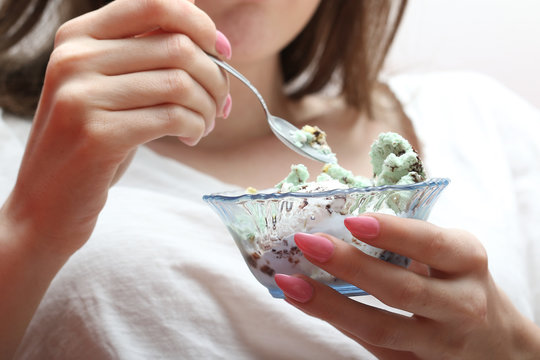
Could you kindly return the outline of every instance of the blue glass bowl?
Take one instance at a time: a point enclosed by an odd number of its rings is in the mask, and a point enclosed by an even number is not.
[[[230,192],[207,195],[202,197],[218,214],[228,229],[253,275],[275,298],[282,298],[283,294],[274,281],[273,275],[277,273],[290,274],[303,274],[329,285],[341,293],[349,296],[364,295],[364,291],[335,277],[312,264],[304,258],[294,241],[294,234],[300,232],[309,233],[322,232],[330,234],[352,244],[366,253],[397,265],[406,267],[410,261],[406,257],[368,245],[353,237],[343,224],[344,218],[368,212],[374,212],[392,214],[402,217],[426,220],[432,208],[442,191],[449,183],[449,179],[433,178],[420,183],[409,185],[397,185],[344,189],[312,193],[273,193],[269,190],[255,194],[245,194]]]

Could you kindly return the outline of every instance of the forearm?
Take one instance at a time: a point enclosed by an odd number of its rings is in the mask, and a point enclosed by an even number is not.
[[[37,243],[36,239],[30,239],[33,235],[29,229],[25,229],[24,224],[16,223],[9,217],[5,205],[0,211],[0,359],[9,359],[13,356],[41,300],[53,278],[69,257],[39,250],[34,246],[28,245]]]

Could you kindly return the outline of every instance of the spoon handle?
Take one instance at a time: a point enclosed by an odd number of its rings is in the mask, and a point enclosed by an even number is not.
[[[228,64],[209,54],[207,54],[212,61],[245,84],[257,97],[265,112],[269,127],[279,140],[294,151],[308,158],[325,163],[336,163],[337,161],[335,154],[331,153],[330,154],[324,153],[310,145],[306,144],[301,145],[297,145],[294,135],[299,129],[286,120],[272,115],[269,111],[263,98],[256,88],[238,71]]]
[[[207,54],[212,61],[225,70],[237,78],[250,88],[254,92],[261,104],[267,116],[270,116],[270,114],[266,104],[263,98],[256,88],[250,82],[247,78],[246,78],[239,72],[227,63],[220,60],[213,56],[214,55]]]

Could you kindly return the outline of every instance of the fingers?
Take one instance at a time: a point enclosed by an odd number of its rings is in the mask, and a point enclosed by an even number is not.
[[[192,3],[187,1],[149,0],[117,0],[98,10],[88,13],[65,24],[58,32],[56,42],[60,43],[67,37],[79,35],[88,35],[97,39],[116,39],[132,37],[152,31],[156,29],[160,29],[166,32],[186,34],[205,51],[217,55],[216,47],[217,32],[214,24],[208,15],[198,8]]]
[[[228,96],[228,78],[208,57],[205,52],[186,35],[157,32],[156,35],[116,40],[79,39],[61,44],[53,52],[47,73],[46,89],[56,88],[56,98],[74,102],[84,99],[84,107],[92,106],[104,110],[117,111],[156,107],[160,105],[171,104],[167,109],[173,109],[177,106],[184,107],[186,111],[173,110],[176,117],[181,113],[186,114],[186,129],[172,134],[180,137],[186,144],[194,145],[214,128],[215,117],[227,117],[231,102]]]
[[[405,351],[389,349],[373,345],[366,342],[362,339],[342,329],[335,327],[340,331],[347,336],[351,338],[365,348],[379,359],[385,359],[389,360],[393,359],[398,360],[416,360],[420,358],[410,351]]]
[[[323,234],[295,234],[295,244],[300,248],[307,259],[338,278],[348,282],[366,291],[390,306],[427,317],[437,319],[445,316],[440,310],[441,304],[445,306],[451,306],[451,300],[442,280],[429,278],[415,273],[398,266],[387,263],[364,253],[352,245]],[[328,255],[325,260],[321,255],[320,249],[326,248],[333,247],[332,253]],[[320,252],[313,257],[314,250]],[[326,241],[327,245],[320,245]]]
[[[161,34],[153,36],[112,41],[108,40],[100,41],[100,46],[95,55],[91,55],[91,59],[86,58],[85,67],[89,70],[93,70],[108,75],[118,75],[160,69],[180,69],[184,71],[199,84],[203,87],[214,100],[218,111],[222,109],[229,88],[228,78],[214,62],[187,36],[180,34]]]
[[[371,245],[391,251],[408,257],[439,271],[454,274],[465,273],[475,269],[487,267],[487,259],[485,250],[475,237],[465,231],[450,229],[446,229],[438,227],[425,221],[401,218],[389,215],[377,214],[371,214],[367,216],[352,217],[345,220],[345,225],[355,237]]]
[[[202,115],[208,128],[215,118],[217,106],[213,99],[199,83],[183,70],[158,70],[110,77],[104,81],[108,88],[96,89],[96,105],[108,110],[123,110],[153,106],[161,104],[176,104],[187,108]]]
[[[205,127],[205,123],[200,114],[192,111],[184,107],[173,104],[164,104],[156,106],[118,111],[99,111],[93,116],[100,119],[99,123],[93,126],[100,132],[92,137],[96,138],[100,138],[102,142],[107,142],[116,147],[130,149],[134,143],[141,144],[166,135],[171,135],[182,137],[182,140],[189,145],[194,145],[200,138]]]
[[[332,289],[306,277],[290,277],[294,281],[287,281],[286,275],[278,274],[275,278],[277,284],[284,292],[288,302],[310,315],[328,322],[344,332],[359,339],[372,346],[403,351],[412,349],[420,343],[429,341],[430,336],[426,333],[428,328],[424,324],[422,320],[393,313],[357,302],[336,292]],[[303,303],[289,296],[290,291],[294,294],[301,282],[312,287],[312,297]]]
[[[225,78],[219,68],[193,40],[186,35],[182,34],[160,33],[160,34],[138,38],[131,38],[119,40],[105,40],[99,41],[99,48],[95,46],[95,54],[90,55],[85,58],[88,67],[97,70],[106,75],[117,75],[126,73],[156,69],[181,68],[189,72],[202,84],[206,84],[219,77]],[[93,44],[98,43],[94,39]],[[92,46],[92,43],[85,46]]]

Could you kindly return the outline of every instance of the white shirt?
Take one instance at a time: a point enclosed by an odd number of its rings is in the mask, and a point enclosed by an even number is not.
[[[218,217],[201,199],[203,194],[236,188],[142,147],[121,181],[111,189],[107,204],[88,243],[72,257],[51,284],[30,325],[17,354],[17,359],[301,359],[372,359],[372,355],[328,324],[304,314],[281,300],[275,299],[252,276],[228,232]],[[404,105],[423,146],[424,162],[431,177],[449,177],[451,182],[432,211],[429,221],[442,226],[464,228],[476,235],[486,247],[493,277],[524,315],[540,323],[540,227],[536,226],[540,217],[540,112],[491,79],[468,73],[436,73],[425,75],[404,75],[391,79],[390,84]],[[13,184],[22,154],[28,126],[5,117],[0,123],[0,201],[4,200]],[[362,301],[374,303],[374,299],[366,297]]]

